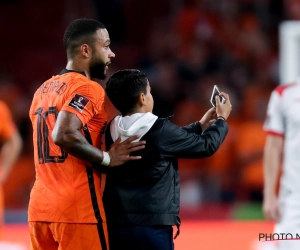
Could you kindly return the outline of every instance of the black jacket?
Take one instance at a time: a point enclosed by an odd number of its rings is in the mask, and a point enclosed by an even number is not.
[[[181,128],[173,124],[167,119],[159,118],[145,135],[140,139],[146,141],[146,147],[142,150],[137,152],[133,155],[141,155],[143,159],[135,161],[131,161],[119,167],[109,168],[107,175],[103,199],[108,224],[113,225],[180,225],[179,215],[180,193],[179,175],[177,158],[201,158],[210,156],[217,151],[228,132],[228,126],[226,122],[220,119],[202,133],[200,124],[197,122],[188,126]],[[105,135],[106,147],[109,148],[112,143],[109,123]]]

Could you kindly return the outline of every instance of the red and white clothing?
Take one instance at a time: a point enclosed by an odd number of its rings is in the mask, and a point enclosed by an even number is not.
[[[272,92],[267,111],[267,117],[264,126],[264,130],[268,133],[284,137],[283,171],[280,184],[281,189],[286,189],[286,191],[300,194],[300,82],[298,81],[293,83],[279,86]]]
[[[282,174],[280,179],[279,202],[280,218],[275,227],[275,233],[289,233],[295,236],[300,233],[300,79],[299,79],[293,83],[279,86],[272,92],[267,111],[267,117],[264,125],[264,129],[267,133],[283,137],[284,141],[283,156],[283,163]],[[287,249],[292,250],[300,249],[300,240],[285,240],[278,242],[278,249],[283,250]]]

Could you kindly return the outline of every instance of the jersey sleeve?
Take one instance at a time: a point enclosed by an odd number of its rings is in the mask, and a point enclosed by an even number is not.
[[[104,89],[99,85],[87,83],[88,84],[83,84],[71,90],[64,104],[63,105],[61,110],[67,111],[76,114],[80,121],[82,122],[83,126],[88,123],[89,120],[96,115],[102,112],[105,95]]]
[[[267,110],[266,118],[263,127],[264,131],[275,135],[282,136],[284,133],[284,117],[282,109],[283,105],[282,104],[282,97],[277,91],[273,91],[270,98]]]
[[[0,139],[2,139],[6,140],[12,136],[16,131],[17,130],[12,118],[11,114],[7,106],[7,105],[2,102],[0,102],[0,114],[1,118],[0,131]]]

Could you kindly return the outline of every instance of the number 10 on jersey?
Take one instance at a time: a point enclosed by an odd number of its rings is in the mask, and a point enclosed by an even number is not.
[[[37,142],[38,160],[39,164],[47,163],[51,162],[58,163],[63,163],[67,157],[69,155],[53,143],[51,139],[49,143],[49,137],[51,136],[51,132],[49,135],[49,126],[52,132],[52,130],[58,114],[56,107],[49,107],[48,110],[43,113],[43,107],[41,107],[36,110],[35,115],[37,115]],[[59,149],[60,153],[60,154],[55,155],[50,155],[50,151],[55,151],[56,153]]]

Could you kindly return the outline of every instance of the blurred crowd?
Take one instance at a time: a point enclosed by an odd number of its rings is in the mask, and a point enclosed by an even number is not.
[[[180,126],[188,124],[200,119],[211,106],[210,101],[211,92],[215,83],[223,91],[229,94],[233,108],[229,121],[230,131],[223,145],[215,155],[207,159],[195,160],[180,160],[179,165],[181,174],[182,192],[181,198],[183,206],[208,202],[261,201],[263,180],[262,171],[262,155],[265,139],[265,135],[262,128],[271,91],[279,84],[278,43],[278,24],[284,20],[300,20],[300,0],[275,1],[267,0],[155,0],[148,1],[134,0],[103,0],[99,1],[61,0],[23,0],[5,1],[1,0],[0,5],[0,30],[3,37],[0,42],[3,52],[0,64],[0,98],[9,104],[24,141],[24,150],[6,185],[6,206],[19,208],[26,207],[29,197],[29,192],[34,179],[33,153],[31,139],[31,126],[28,116],[28,112],[34,90],[45,80],[65,68],[66,58],[62,43],[63,32],[66,26],[71,20],[82,17],[95,18],[102,22],[107,27],[112,41],[111,48],[117,55],[110,66],[108,77],[118,69],[133,68],[140,69],[148,75],[154,98],[154,114],[162,117],[173,116],[172,121]],[[117,112],[108,101],[106,107],[109,119],[115,116]],[[105,81],[100,83],[105,87]]]

